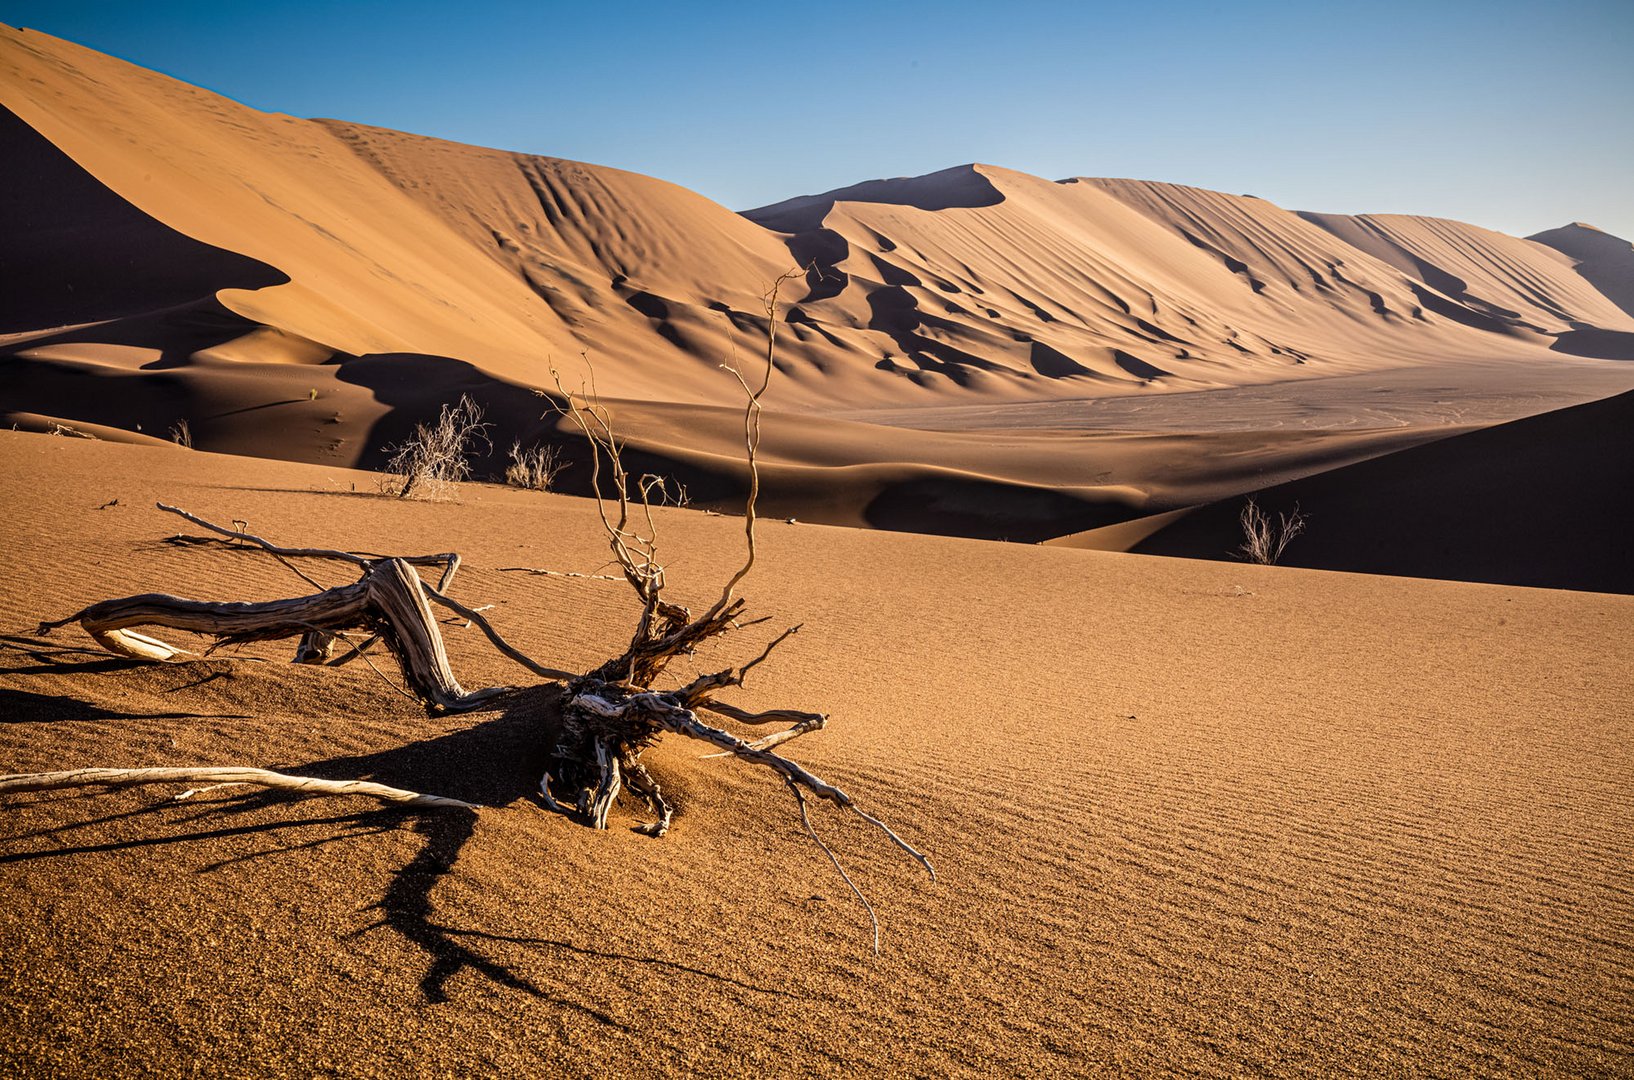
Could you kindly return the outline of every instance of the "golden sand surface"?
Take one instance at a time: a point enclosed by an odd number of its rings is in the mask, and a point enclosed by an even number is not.
[[[540,660],[577,670],[621,649],[634,602],[618,584],[500,573],[511,564],[594,572],[606,557],[591,503],[475,484],[449,503],[410,503],[373,495],[369,473],[0,431],[0,538],[11,564],[0,597],[0,768],[237,763],[390,783],[483,803],[476,814],[380,812],[373,803],[214,792],[177,804],[164,788],[9,797],[0,819],[0,1065],[8,1075],[724,1074],[729,1075],[1317,1074],[1612,1075],[1633,1062],[1634,598],[1170,559],[764,521],[760,561],[743,591],[770,622],[694,660],[698,672],[740,658],[786,624],[805,624],[742,691],[743,705],[822,708],[831,726],[790,746],[790,755],[848,790],[936,860],[936,885],[865,827],[823,812],[816,823],[881,913],[884,951],[871,955],[867,922],[773,779],[668,736],[648,756],[681,813],[662,841],[635,835],[627,808],[600,834],[544,810],[532,799],[557,691],[530,688],[483,712],[430,717],[366,667],[300,668],[271,645],[161,666],[103,655],[72,627],[37,640],[31,623],[107,596],[155,590],[218,600],[298,595],[308,587],[275,562],[245,553],[161,544],[182,522],[150,508],[160,499],[283,541],[398,552],[458,549],[468,560],[454,591]],[[741,554],[741,520],[668,509],[658,514],[678,598],[705,600]],[[455,669],[467,686],[530,679],[454,621],[443,625]]]

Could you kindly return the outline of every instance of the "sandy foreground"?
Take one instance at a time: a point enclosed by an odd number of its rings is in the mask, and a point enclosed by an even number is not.
[[[11,1075],[625,1073],[968,1075],[1059,1073],[1605,1075],[1634,1069],[1634,704],[1634,597],[1327,573],[766,522],[748,596],[773,621],[695,662],[699,672],[742,658],[787,623],[806,627],[751,679],[739,702],[826,709],[831,727],[793,745],[791,755],[848,790],[936,860],[938,884],[855,822],[819,812],[816,823],[880,911],[884,952],[871,955],[867,921],[773,779],[668,736],[648,757],[682,809],[671,836],[583,829],[531,800],[556,691],[527,689],[489,711],[431,718],[367,668],[295,668],[281,646],[153,667],[100,655],[76,628],[34,639],[31,624],[100,598],[155,589],[219,600],[298,595],[308,587],[270,559],[159,543],[184,523],[150,508],[159,499],[290,542],[403,552],[459,550],[468,561],[455,591],[541,661],[578,670],[618,650],[633,607],[620,585],[498,572],[512,564],[595,572],[604,554],[591,503],[474,484],[443,505],[374,496],[369,473],[0,431],[0,535],[12,565],[0,598],[0,768],[236,763],[377,780],[484,803],[479,814],[380,812],[372,802],[210,793],[177,805],[161,790],[9,798],[0,821],[0,1070]],[[741,520],[673,510],[659,516],[679,596],[704,601],[740,553]],[[445,625],[455,669],[468,687],[525,677],[456,623]]]

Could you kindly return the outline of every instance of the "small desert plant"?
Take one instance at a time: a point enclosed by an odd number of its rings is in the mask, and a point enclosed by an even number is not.
[[[185,448],[192,449],[193,443],[189,425],[187,419],[182,419],[172,426],[170,433],[172,441]]]
[[[1250,497],[1239,515],[1245,539],[1238,549],[1238,554],[1247,561],[1265,565],[1277,564],[1288,544],[1305,530],[1307,520],[1296,505],[1290,514],[1278,513],[1275,519],[1263,511]]]
[[[98,440],[95,435],[56,421],[52,421],[47,429],[46,433],[53,436],[79,438],[93,440]]]
[[[417,424],[412,436],[401,445],[392,448],[383,487],[401,498],[413,496],[430,499],[445,497],[452,487],[470,476],[469,455],[478,443],[489,445],[486,432],[489,425],[482,421],[482,408],[463,394],[456,404],[443,404],[438,420],[431,424]]]
[[[503,476],[507,484],[530,490],[550,491],[557,477],[569,464],[555,446],[540,445],[524,450],[518,439],[509,450],[510,461]]]

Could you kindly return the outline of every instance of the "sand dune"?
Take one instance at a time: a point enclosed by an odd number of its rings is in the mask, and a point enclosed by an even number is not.
[[[1259,199],[1134,180],[1048,180],[984,164],[861,184],[738,214],[673,184],[605,167],[474,147],[335,121],[270,115],[46,35],[0,30],[0,147],[23,167],[8,175],[7,255],[26,286],[0,299],[1,421],[40,429],[57,422],[162,437],[183,421],[200,449],[379,468],[392,445],[462,392],[487,408],[496,450],[478,468],[495,473],[512,441],[572,443],[543,398],[554,366],[613,401],[644,466],[680,478],[702,505],[736,501],[745,476],[737,455],[736,385],[719,364],[762,348],[766,285],[796,261],[810,270],[785,293],[768,450],[768,504],[801,519],[1033,541],[1207,501],[1453,433],[1634,388],[1633,347],[1634,317],[1616,305],[1615,252],[1598,261],[1451,221],[1293,213]],[[1347,379],[1378,376],[1383,392],[1424,394],[1419,406],[1380,410],[1372,390],[1350,420],[1285,429],[1286,408],[1328,408]],[[1118,400],[1142,417],[1142,428],[1094,426]],[[1479,409],[1440,404],[1468,391],[1484,396]],[[585,491],[582,461],[562,481]],[[1280,402],[1252,396],[1276,384]]]
[[[1533,235],[1529,239],[1552,247],[1575,261],[1575,270],[1626,313],[1634,315],[1634,244],[1582,223],[1573,224]]]
[[[0,772],[92,766],[235,763],[396,784],[482,803],[480,813],[418,816],[218,790],[178,804],[156,791],[6,799],[0,818],[0,1073],[335,1075],[1618,1075],[1634,1069],[1629,805],[1634,798],[1634,598],[1628,491],[1634,483],[1634,248],[1584,225],[1521,239],[1438,218],[1291,212],[1258,198],[1136,180],[1038,177],[981,163],[801,196],[740,214],[668,182],[604,167],[259,111],[49,36],[0,27],[0,423],[0,517]],[[791,755],[853,792],[937,861],[936,886],[852,818],[816,820],[884,919],[884,954],[870,955],[867,921],[777,785],[665,738],[646,757],[680,810],[665,840],[575,826],[534,798],[562,690],[534,685],[477,714],[426,716],[381,670],[291,666],[286,648],[256,645],[159,666],[117,660],[71,629],[42,640],[32,628],[96,599],[157,589],[213,600],[271,599],[311,589],[285,566],[234,550],[171,546],[159,499],[293,543],[465,556],[456,592],[546,664],[587,671],[628,641],[636,602],[606,570],[604,528],[589,501],[474,483],[440,504],[380,497],[373,467],[443,404],[469,394],[493,425],[476,470],[493,475],[513,439],[566,452],[565,490],[589,491],[586,454],[551,408],[552,367],[597,389],[627,441],[626,463],[684,481],[695,506],[741,513],[743,416],[726,362],[764,347],[768,282],[798,263],[777,318],[777,373],[764,404],[759,541],[742,650],[804,623],[741,692],[745,708],[823,708],[833,720]],[[706,604],[741,558],[741,518],[658,508],[673,598]],[[1224,562],[1246,492],[1274,511],[1300,504],[1311,524],[1277,568]],[[525,679],[456,618],[443,623],[453,666],[468,687]],[[686,679],[745,657],[716,643],[680,664]],[[522,577],[518,564],[593,576]]]
[[[1573,323],[1626,332],[1634,322],[1592,288],[1554,249],[1450,222],[1293,214],[1256,199],[1132,181],[1075,180],[1057,184],[987,165],[967,166],[920,178],[871,182],[738,215],[672,184],[597,166],[477,148],[348,124],[268,115],[42,34],[5,30],[5,106],[110,190],[93,194],[102,202],[118,198],[188,237],[269,266],[288,283],[221,281],[220,302],[239,315],[350,354],[416,352],[464,359],[499,377],[540,385],[547,362],[594,349],[609,395],[704,402],[718,398],[724,381],[715,369],[731,335],[754,337],[765,283],[794,260],[816,263],[786,337],[784,399],[792,407],[871,399],[911,402],[962,391],[1030,398],[1264,381],[1439,355],[1522,355]],[[84,196],[65,192],[54,206],[33,207],[28,220],[56,226]],[[13,132],[16,156],[39,157],[36,137]]]
[[[802,830],[784,790],[666,739],[650,756],[683,813],[665,840],[575,827],[528,800],[554,697],[538,690],[476,715],[427,718],[366,668],[297,669],[266,647],[175,666],[139,667],[92,652],[75,632],[2,642],[0,756],[6,769],[238,761],[438,790],[492,806],[473,819],[380,814],[367,805],[210,796],[170,805],[156,792],[8,801],[0,847],[0,1062],[9,1075],[198,1071],[271,1075],[520,1072],[1027,1074],[1618,1074],[1629,1065],[1629,803],[1634,602],[1625,597],[1351,576],[771,523],[747,591],[757,612],[806,629],[759,670],[743,701],[830,709],[831,728],[799,743],[799,759],[864,799],[935,858],[943,881],[932,887],[874,837],[826,813],[816,820],[881,911],[885,953],[869,955],[866,920]],[[7,634],[105,595],[156,588],[212,598],[274,597],[307,587],[276,562],[156,543],[176,522],[149,508],[159,497],[290,540],[391,550],[459,548],[468,559],[458,591],[544,660],[586,666],[623,642],[634,609],[619,586],[496,573],[517,560],[589,572],[606,557],[592,510],[580,500],[471,485],[456,504],[410,504],[349,493],[366,473],[0,431],[0,539],[13,561],[0,615]],[[661,511],[680,596],[701,598],[740,551],[737,521]],[[449,651],[467,685],[520,677],[452,622]]]

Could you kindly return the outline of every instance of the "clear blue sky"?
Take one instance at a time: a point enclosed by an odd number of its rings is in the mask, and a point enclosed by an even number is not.
[[[879,176],[913,175],[973,160],[1058,178],[1073,175],[1130,176],[1256,194],[1293,209],[1445,215],[1521,235],[1580,219],[1634,239],[1634,4],[1631,0],[1225,4],[892,2],[810,4],[465,2],[459,3],[0,3],[0,21],[43,30],[193,82],[263,110],[346,119],[479,144],[613,165],[676,181],[737,210]]]

